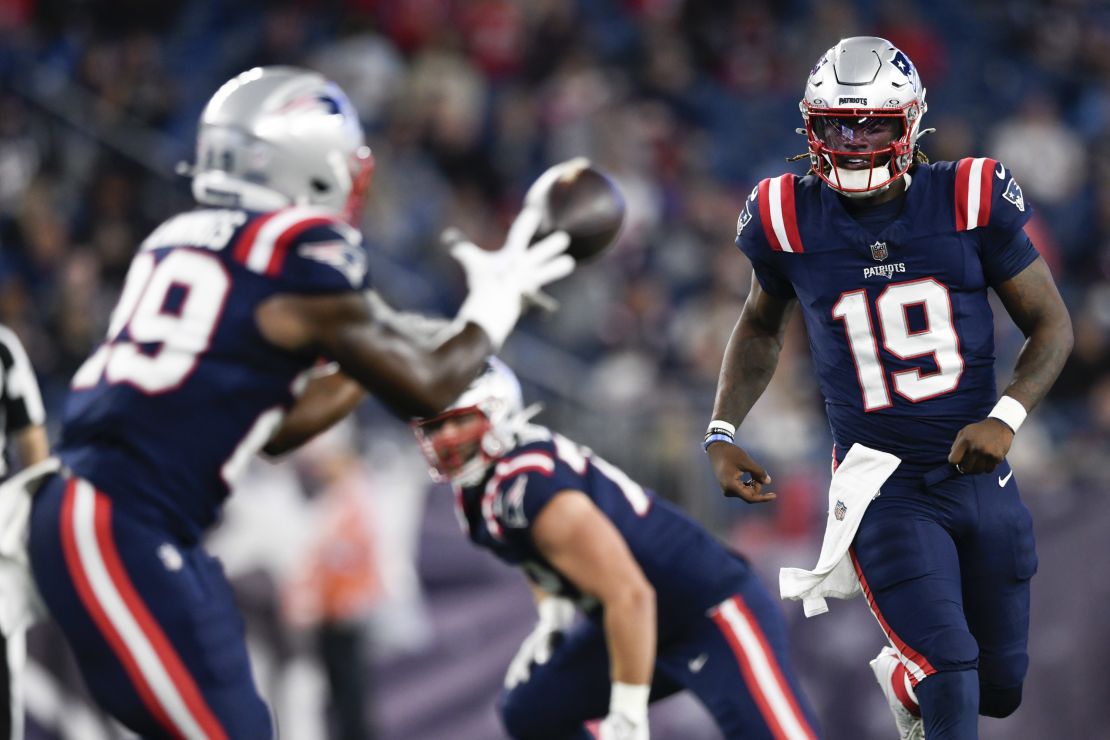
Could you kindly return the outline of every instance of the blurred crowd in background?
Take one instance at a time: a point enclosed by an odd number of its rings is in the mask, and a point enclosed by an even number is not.
[[[548,404],[540,420],[595,448],[749,555],[774,588],[779,565],[808,565],[817,552],[824,520],[830,440],[800,321],[794,323],[774,382],[741,431],[739,441],[770,467],[781,495],[775,504],[755,508],[720,498],[700,447],[725,342],[748,290],[751,271],[732,243],[740,204],[760,178],[807,168],[784,159],[805,150],[798,105],[807,71],[824,50],[846,35],[886,36],[916,63],[929,93],[923,148],[933,161],[990,155],[1012,169],[1037,213],[1028,231],[1055,274],[1076,326],[1075,351],[1052,393],[1019,434],[1011,458],[1038,530],[1042,574],[1034,582],[1032,662],[1026,705],[1013,720],[985,725],[984,738],[1080,737],[1109,720],[1100,668],[1110,659],[1110,630],[1093,605],[1110,603],[1110,501],[1110,33],[1110,8],[1095,0],[823,0],[305,0],[290,2],[211,0],[4,0],[0,5],[0,322],[15,328],[30,352],[54,423],[70,376],[103,334],[131,254],[154,225],[191,202],[176,163],[191,160],[197,119],[206,100],[225,79],[258,64],[296,64],[321,71],[345,88],[360,114],[378,165],[363,225],[377,290],[398,308],[451,316],[464,294],[462,275],[437,242],[442,227],[456,225],[481,245],[496,247],[531,181],[551,163],[585,154],[613,175],[626,195],[629,216],[617,247],[552,290],[562,305],[556,315],[531,315],[504,350],[531,399]],[[365,705],[363,736],[488,739],[497,733],[492,707],[501,671],[528,627],[527,595],[481,560],[469,563],[442,491],[431,490],[406,428],[369,403],[354,423],[283,466],[258,468],[215,545],[239,579],[275,671],[293,683],[272,692],[287,738],[324,736],[306,715],[327,706]],[[831,737],[892,737],[893,727],[866,665],[882,637],[863,607],[849,604],[809,623],[787,603],[801,674]],[[451,629],[506,644],[485,650],[484,684],[470,671],[438,693],[427,687],[474,656],[445,639]],[[715,737],[690,709],[661,713],[659,738]],[[1004,382],[1023,339],[998,307],[998,367]],[[492,629],[460,625],[459,613],[500,620]],[[441,715],[416,727],[409,710]],[[466,593],[492,606],[461,607]],[[366,654],[365,670],[343,658]]]

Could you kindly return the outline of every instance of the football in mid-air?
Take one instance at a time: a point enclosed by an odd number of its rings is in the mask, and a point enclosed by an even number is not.
[[[625,217],[625,200],[614,180],[584,158],[580,157],[557,164],[545,171],[531,188],[526,198],[527,204],[541,206],[544,215],[534,240],[540,239],[556,230],[567,231],[571,240],[567,252],[580,263],[596,258],[615,242]]]

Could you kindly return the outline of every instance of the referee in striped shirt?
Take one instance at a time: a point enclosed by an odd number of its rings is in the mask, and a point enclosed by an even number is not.
[[[50,454],[45,425],[45,413],[38,384],[24,348],[15,334],[7,327],[0,325],[0,479],[6,478],[13,470],[31,465],[45,459]],[[18,634],[0,634],[0,645],[4,658],[0,663],[0,740],[23,740],[23,710],[21,673],[26,659],[25,631],[19,629]],[[11,463],[13,450],[16,464]]]

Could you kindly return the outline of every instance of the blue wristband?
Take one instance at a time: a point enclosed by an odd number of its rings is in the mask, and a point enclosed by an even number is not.
[[[703,449],[708,450],[709,445],[718,441],[726,442],[731,444],[735,441],[732,436],[722,433],[713,433],[705,436],[703,443]]]

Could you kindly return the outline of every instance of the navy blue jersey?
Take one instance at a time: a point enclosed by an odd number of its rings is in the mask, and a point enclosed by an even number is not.
[[[657,595],[659,627],[661,633],[693,617],[704,617],[706,611],[737,590],[737,582],[748,575],[747,565],[678,509],[637,484],[622,471],[585,448],[543,427],[533,426],[519,445],[495,465],[483,484],[456,491],[457,514],[470,539],[508,563],[523,568],[533,582],[548,593],[575,599],[587,614],[597,619],[601,609],[594,599],[585,596],[544,558],[532,541],[531,528],[538,515],[553,497],[566,490],[581,491],[614,523]]]
[[[816,370],[837,449],[842,455],[856,442],[895,454],[904,460],[898,474],[913,473],[944,462],[958,430],[985,417],[996,402],[993,320],[986,290],[1016,276],[1037,258],[1037,252],[1022,230],[1032,212],[1012,174],[992,159],[982,158],[915,166],[899,215],[874,234],[848,213],[842,198],[816,177],[787,175],[762,181],[749,197],[737,225],[737,245],[750,259],[759,283],[768,294],[784,299],[797,298],[804,317]]]
[[[268,213],[250,213],[239,210],[201,209],[181,214],[160,225],[143,243],[132,263],[105,340],[76,373],[65,408],[59,455],[70,468],[125,507],[153,512],[182,535],[195,536],[214,521],[234,479],[272,434],[307,381],[308,373],[319,358],[293,355],[266,342],[256,326],[255,309],[273,294],[327,294],[364,290],[367,284],[366,257],[359,233],[323,209],[296,207]]]

